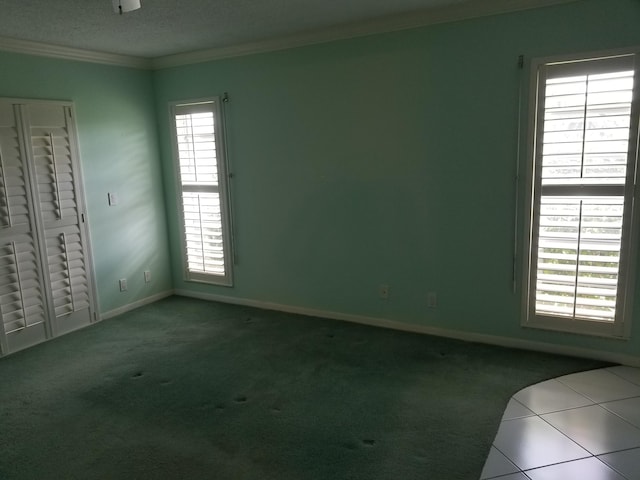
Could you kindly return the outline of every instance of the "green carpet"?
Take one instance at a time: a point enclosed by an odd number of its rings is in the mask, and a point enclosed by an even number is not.
[[[495,347],[243,307],[173,297],[0,360],[0,479],[258,479],[262,480],[417,479],[443,480],[478,479],[507,401],[520,388],[552,377],[602,366],[600,362]]]

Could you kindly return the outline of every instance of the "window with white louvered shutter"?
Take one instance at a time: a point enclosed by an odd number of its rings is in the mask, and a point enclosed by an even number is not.
[[[638,124],[638,86],[636,55],[630,54],[582,61],[543,63],[537,66],[537,96],[532,218],[528,267],[527,320],[528,325],[598,334],[623,335],[624,321],[628,321],[630,276],[632,272],[627,266],[634,253],[630,240],[633,232],[634,179],[636,167]]]
[[[227,206],[225,162],[219,98],[205,101],[172,105],[175,157],[179,182],[185,271],[188,280],[227,285],[231,285],[231,272],[229,230],[229,215]]]

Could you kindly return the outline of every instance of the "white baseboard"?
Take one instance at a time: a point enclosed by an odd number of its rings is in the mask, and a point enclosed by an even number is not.
[[[177,289],[173,294],[187,297],[253,307],[284,312],[351,322],[365,325],[443,337],[504,347],[586,358],[627,365],[636,367],[640,367],[640,357],[617,353],[520,339],[440,328],[422,325],[409,324],[381,318],[321,310],[262,301],[207,293],[192,292],[187,290]]]
[[[171,290],[165,291],[125,305],[109,311],[105,312],[100,315],[100,320],[106,320],[122,314],[140,307],[148,304],[153,303],[162,299],[173,295],[175,291]]]

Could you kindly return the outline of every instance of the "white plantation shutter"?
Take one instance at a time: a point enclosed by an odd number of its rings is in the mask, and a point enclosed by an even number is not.
[[[175,152],[179,181],[186,277],[191,280],[230,285],[231,276],[228,214],[226,204],[226,179],[219,99],[213,99],[208,101],[173,105],[174,136]]]
[[[37,189],[39,196],[42,217],[45,222],[52,222],[77,217],[77,205],[75,199],[75,193],[73,173],[68,135],[65,129],[61,128],[31,127],[32,150],[35,163],[37,182]]]
[[[0,99],[0,319],[0,345],[4,354],[27,347],[51,337],[86,325],[92,320],[93,296],[87,255],[86,236],[75,159],[75,140],[70,105],[51,102],[13,102]]]
[[[29,215],[27,182],[17,131],[15,125],[0,125],[0,226],[5,227],[30,226]],[[5,108],[4,116],[7,121],[14,122],[13,112],[8,112]]]
[[[541,313],[598,320],[614,321],[619,273],[624,197],[564,197],[542,196],[540,208],[540,223],[538,239],[538,251],[536,295],[536,314]]]
[[[0,244],[0,307],[5,334],[9,334],[41,324],[45,321],[45,313],[42,289],[40,285],[38,262],[31,235],[20,236],[16,235],[13,241]]]
[[[622,56],[575,62],[544,64],[538,67],[538,90],[533,217],[530,255],[529,298],[529,323],[565,328],[568,322],[591,325],[576,327],[587,333],[620,333],[625,307],[626,286],[629,282],[625,259],[630,257],[630,246],[637,135],[637,107],[634,102],[636,76],[635,55]]]
[[[189,192],[183,192],[183,210],[185,222],[185,234],[187,261],[189,271],[221,275],[225,274],[224,254],[220,197],[219,193]]]
[[[616,185],[625,186],[630,120],[634,78],[634,70],[624,70],[611,73],[548,78],[546,82],[544,110],[542,166],[542,185]]]
[[[22,147],[19,136],[20,126],[18,108],[10,104],[0,103],[0,313],[3,351],[9,350],[10,337],[21,336],[29,329],[27,343],[45,338],[46,330],[43,324],[46,318],[45,298],[41,282],[41,272],[40,261],[33,228],[34,224],[25,154]]]
[[[69,226],[57,229],[51,229],[47,232],[46,243],[47,259],[51,284],[52,295],[56,317],[62,316],[88,309],[90,305],[89,291],[82,240],[77,226]]]
[[[43,229],[46,258],[46,265],[48,272],[54,313],[57,318],[56,327],[62,330],[71,329],[90,322],[90,287],[86,264],[85,239],[83,235],[81,214],[78,203],[78,192],[71,140],[72,128],[70,108],[47,104],[30,106],[29,114],[32,153],[36,176],[38,205]]]

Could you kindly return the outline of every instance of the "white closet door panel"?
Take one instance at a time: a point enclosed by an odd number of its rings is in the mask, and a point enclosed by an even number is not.
[[[58,105],[39,105],[29,107],[31,143],[37,188],[38,205],[44,232],[44,242],[52,306],[56,319],[56,331],[60,333],[88,324],[91,320],[91,306],[90,283],[86,261],[87,254],[78,201],[78,181],[72,153],[72,125],[67,107],[62,108]]]
[[[80,234],[77,225],[72,225],[47,229],[46,244],[47,258],[52,295],[56,316],[68,315],[83,309],[89,308],[90,304],[88,282],[84,251]]]
[[[69,134],[64,116],[56,119],[65,123],[63,128],[55,126],[48,127],[32,126],[31,131],[32,149],[36,173],[36,178],[42,215],[45,222],[70,217],[77,216],[76,188],[71,155]],[[33,123],[34,114],[30,116]]]
[[[8,102],[0,102],[0,344],[3,354],[38,343],[46,339],[48,335],[46,299],[42,284],[41,262],[34,230],[35,224],[26,155],[21,137],[22,129],[18,108]]]
[[[28,176],[26,168],[25,156],[21,149],[18,121],[13,105],[0,103],[0,238],[8,238],[17,233],[16,227],[25,227],[27,232],[32,229],[29,205]],[[25,228],[21,228],[20,233],[25,232]]]
[[[42,342],[47,339],[48,334],[45,322],[43,322],[32,326],[16,330],[6,335],[7,343],[7,348],[8,352],[13,352],[27,348]]]
[[[7,166],[9,160],[0,152],[0,225],[5,227],[29,224],[29,214],[25,182],[23,175],[22,169],[16,166]]]
[[[79,166],[76,162],[77,146],[70,104],[55,102],[16,102],[0,99],[0,348],[4,354],[33,345],[49,338],[89,324],[93,315],[93,290],[82,202]]]
[[[28,225],[30,220],[28,209],[26,179],[25,171],[19,143],[18,131],[15,125],[0,125],[0,227],[10,227],[20,225]]]
[[[39,271],[39,264],[34,247],[29,235],[16,236],[14,241],[0,244],[0,309],[5,333],[8,335],[19,330],[32,327],[46,321],[46,315],[44,305],[44,297],[40,283]]]

